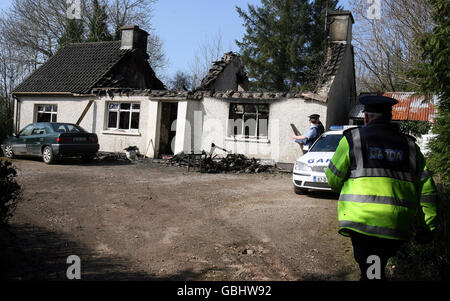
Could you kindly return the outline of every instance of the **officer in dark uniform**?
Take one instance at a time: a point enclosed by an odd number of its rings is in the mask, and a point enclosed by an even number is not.
[[[361,269],[361,280],[374,279],[384,279],[384,270],[389,258],[395,255],[400,246],[409,239],[409,233],[414,216],[418,213],[424,229],[416,234],[416,241],[424,243],[432,239],[432,234],[436,227],[436,188],[430,173],[426,167],[424,158],[413,137],[400,133],[397,127],[391,124],[392,108],[398,100],[378,95],[369,95],[360,98],[360,103],[364,105],[364,120],[365,126],[346,130],[326,171],[329,185],[335,190],[340,192],[338,207],[339,233],[352,239],[355,259]],[[379,275],[371,275],[377,270],[372,268],[374,264],[378,264]]]
[[[325,130],[323,125],[319,118],[320,118],[320,115],[316,114],[313,114],[309,116],[310,120],[313,119],[311,120],[316,120],[317,122],[317,126],[319,130],[318,136],[319,136],[323,133],[324,133]]]
[[[296,140],[294,141],[299,144],[301,148],[305,145],[309,147],[311,146],[324,131],[324,128],[322,124],[319,119],[321,115],[315,114],[311,114],[313,115],[308,116],[310,124],[310,128],[306,134],[298,136],[293,134],[292,138]]]

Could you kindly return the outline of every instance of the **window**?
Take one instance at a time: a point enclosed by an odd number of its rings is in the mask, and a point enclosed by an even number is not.
[[[30,136],[34,127],[33,125],[29,125],[27,126],[19,132],[19,136]]]
[[[252,138],[259,139],[268,137],[268,128],[269,106],[268,104],[240,104],[232,103],[230,106],[228,133],[229,136],[247,138]]]
[[[52,132],[47,126],[37,125],[33,130],[31,134],[32,135],[44,135]]]
[[[71,124],[53,123],[55,124],[51,124],[54,131],[60,133],[86,133],[86,131],[82,128],[79,126]]]
[[[36,122],[57,122],[57,105],[36,105]]]
[[[139,129],[140,104],[136,103],[129,103],[110,102],[108,105],[108,109],[107,116],[108,114],[107,127],[109,129],[114,129],[135,130]]]
[[[324,134],[314,145],[310,150],[310,152],[335,152],[338,145],[343,135],[336,134],[328,135]]]

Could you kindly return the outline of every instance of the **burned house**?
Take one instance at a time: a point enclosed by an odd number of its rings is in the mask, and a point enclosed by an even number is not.
[[[148,64],[146,53],[146,44],[147,33],[135,26],[122,28],[122,41],[109,42],[70,44],[58,52],[14,90],[16,130],[36,121],[54,121],[78,123],[87,130],[98,134],[101,151],[121,152],[128,146],[137,146],[141,154],[154,158],[183,151],[190,153],[210,150],[212,143],[234,153],[241,153],[251,157],[271,159],[276,162],[291,163],[301,154],[298,145],[293,142],[290,124],[294,123],[301,132],[306,132],[309,127],[307,115],[318,113],[324,125],[329,128],[332,124],[348,124],[348,114],[355,101],[355,86],[353,52],[351,41],[352,16],[350,12],[342,11],[331,14],[330,39],[327,59],[320,73],[320,81],[315,91],[296,94],[281,91],[267,92],[248,92],[248,80],[238,55],[230,52],[225,54],[220,61],[214,62],[208,74],[195,91],[167,91]],[[220,155],[226,152],[216,151]]]

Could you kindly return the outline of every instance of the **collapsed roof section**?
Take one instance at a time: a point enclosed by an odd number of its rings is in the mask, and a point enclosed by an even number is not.
[[[202,81],[200,85],[196,90],[206,90],[221,91],[232,90],[239,91],[246,90],[248,87],[248,78],[241,62],[240,57],[238,54],[231,52],[226,52],[220,60],[213,63],[208,73]]]
[[[243,100],[260,100],[273,101],[291,98],[302,98],[301,93],[275,92],[259,92],[237,91],[232,90],[222,91],[213,91],[209,90],[199,91],[180,91],[160,90],[156,90],[144,89],[146,90],[115,88],[95,88],[92,92],[100,96],[105,95],[109,95],[110,97],[119,96],[146,96],[151,99],[162,100],[201,100],[207,97],[211,97],[219,99],[228,100],[238,99]]]

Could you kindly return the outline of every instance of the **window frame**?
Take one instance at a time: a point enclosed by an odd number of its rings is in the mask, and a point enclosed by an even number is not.
[[[36,123],[41,122],[58,122],[58,104],[35,104],[35,121]],[[50,121],[38,120],[39,114],[50,114]],[[48,111],[46,110],[46,106],[50,106],[50,111]],[[41,110],[39,110],[40,105],[41,106],[44,108]],[[55,116],[55,118],[53,121],[53,116]]]
[[[141,102],[119,101],[107,101],[106,104],[106,124],[105,128],[109,131],[117,131],[132,132],[134,133],[139,132],[140,122]],[[120,121],[121,113],[128,113],[129,119],[128,124],[128,128],[120,128]],[[116,127],[110,127],[110,112],[116,112]],[[138,113],[137,128],[131,128],[133,122],[132,117],[133,113]],[[127,109],[121,109],[122,104],[129,104],[131,108]],[[110,106],[112,104],[117,104],[117,109],[111,109]],[[134,108],[133,109],[133,105],[139,105],[138,109]]]
[[[267,141],[269,137],[269,126],[270,104],[264,103],[248,103],[250,102],[241,103],[234,102],[230,104],[227,131],[227,137],[232,139],[239,140],[245,140],[249,141],[256,140]],[[251,116],[256,122],[256,127],[254,130],[255,135],[246,135],[246,125],[245,121],[250,119],[246,119],[246,116]],[[266,135],[260,135],[259,119],[267,121]],[[236,124],[236,120],[240,120],[235,116],[240,114],[241,125],[241,129],[240,134],[235,134]],[[243,106],[242,113],[234,113],[234,107],[239,105]],[[246,106],[250,106],[248,105],[254,106],[254,110],[250,112],[246,113]],[[260,111],[260,106],[265,106],[266,110],[263,112]],[[266,118],[261,118],[261,114],[267,114]],[[234,127],[230,128],[230,122],[233,122],[233,126]],[[249,128],[248,130],[249,134],[251,131]]]

